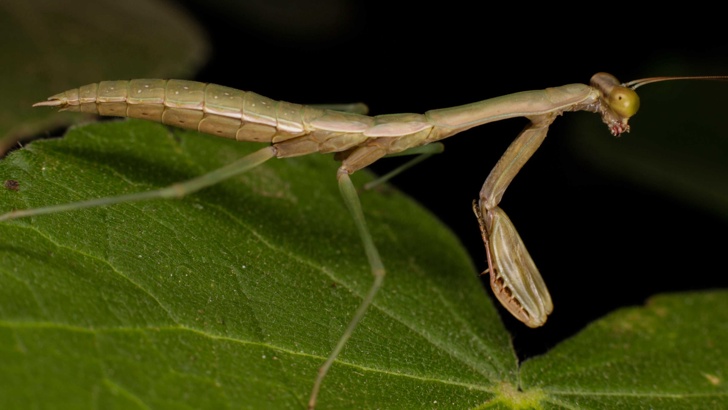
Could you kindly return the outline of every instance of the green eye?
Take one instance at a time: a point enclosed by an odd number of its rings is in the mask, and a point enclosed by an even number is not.
[[[609,105],[615,113],[624,118],[628,118],[634,115],[638,111],[640,102],[637,93],[633,90],[629,88],[621,86],[615,86],[609,95]]]

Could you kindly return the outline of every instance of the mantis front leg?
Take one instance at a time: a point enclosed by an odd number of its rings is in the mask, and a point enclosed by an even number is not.
[[[555,118],[555,114],[545,114],[528,118],[532,121],[508,148],[489,175],[481,190],[478,203],[474,205],[474,210],[479,222],[486,250],[491,287],[496,297],[510,313],[530,327],[538,327],[544,324],[553,307],[550,295],[542,278],[513,224],[503,210],[498,206],[506,189],[523,166],[545,139],[549,126]]]

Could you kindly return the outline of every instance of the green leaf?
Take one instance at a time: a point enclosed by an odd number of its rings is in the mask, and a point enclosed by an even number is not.
[[[206,38],[199,25],[177,6],[166,1],[154,0],[93,0],[4,0],[0,5],[0,49],[4,60],[0,67],[0,87],[2,94],[0,101],[0,153],[4,153],[18,139],[41,132],[48,128],[64,126],[79,118],[68,113],[60,114],[47,110],[31,109],[32,104],[64,90],[97,81],[135,78],[188,77],[206,60],[207,50]]]
[[[373,280],[355,227],[339,195],[335,177],[337,165],[328,155],[270,161],[235,179],[180,200],[159,200],[39,216],[0,224],[0,402],[1,408],[54,407],[54,403],[69,403],[68,408],[304,408],[318,368],[331,351]],[[319,408],[468,408],[490,400],[503,385],[517,386],[517,363],[509,339],[468,258],[455,237],[427,212],[400,194],[390,190],[360,192],[364,212],[389,273],[382,290],[324,382]],[[19,181],[19,190],[2,190],[2,210],[20,209],[153,189],[200,175],[261,147],[188,132],[166,130],[165,126],[139,121],[100,123],[72,129],[62,140],[36,141],[3,161],[0,177]],[[353,176],[357,187],[372,177],[362,171]]]
[[[371,283],[371,275],[355,227],[339,195],[335,177],[337,165],[328,155],[269,161],[243,175],[180,200],[159,200],[67,212],[0,223],[0,409],[50,408],[304,408],[317,370],[337,341]],[[626,308],[598,321],[544,355],[518,365],[507,334],[457,239],[427,212],[391,188],[360,193],[365,214],[388,271],[384,286],[324,382],[318,408],[728,408],[728,290],[656,296],[643,307]],[[0,179],[18,181],[18,189],[0,189],[0,210],[5,211],[148,190],[200,175],[259,149],[259,145],[224,140],[140,121],[116,121],[73,128],[63,139],[37,141],[0,162]],[[357,187],[372,178],[365,171],[353,175]]]
[[[662,295],[651,298],[645,307],[622,309],[589,326],[577,336],[561,344],[545,355],[525,362],[521,368],[521,381],[524,388],[541,390],[548,408],[596,408],[723,409],[728,407],[728,291],[707,291],[674,295]]]

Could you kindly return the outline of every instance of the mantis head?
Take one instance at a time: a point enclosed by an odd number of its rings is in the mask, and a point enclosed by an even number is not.
[[[635,115],[639,108],[640,101],[638,96],[634,89],[619,83],[616,77],[607,73],[601,72],[594,75],[590,81],[590,85],[598,90],[601,94],[600,98],[599,111],[605,124],[607,125],[614,136],[618,136],[624,132],[629,132],[630,128],[627,122],[631,116]]]
[[[594,75],[590,81],[591,86],[598,90],[601,94],[598,109],[604,122],[609,128],[613,135],[618,136],[624,132],[629,132],[630,128],[628,124],[629,118],[637,113],[640,103],[639,97],[634,90],[639,87],[646,84],[670,80],[727,80],[728,76],[685,76],[663,77],[654,77],[636,80],[625,83],[621,83],[611,74],[601,72]]]

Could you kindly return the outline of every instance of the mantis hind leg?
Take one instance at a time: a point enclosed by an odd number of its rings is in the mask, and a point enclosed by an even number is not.
[[[385,275],[385,270],[380,256],[366,223],[358,195],[348,173],[344,170],[340,169],[337,175],[340,191],[346,205],[352,216],[363,243],[372,274],[374,278],[373,282],[336,345],[325,362],[319,369],[310,397],[308,405],[309,410],[314,408],[321,385],[331,366],[338,356],[369,308],[382,285]]]
[[[3,221],[38,215],[56,213],[87,208],[104,206],[121,203],[136,202],[145,200],[171,198],[180,198],[207,187],[212,186],[224,180],[243,173],[261,164],[271,158],[275,157],[276,152],[274,147],[266,147],[242,158],[230,164],[212,171],[201,176],[160,189],[117,196],[100,198],[84,201],[49,206],[31,209],[17,210],[0,215],[0,221]]]

